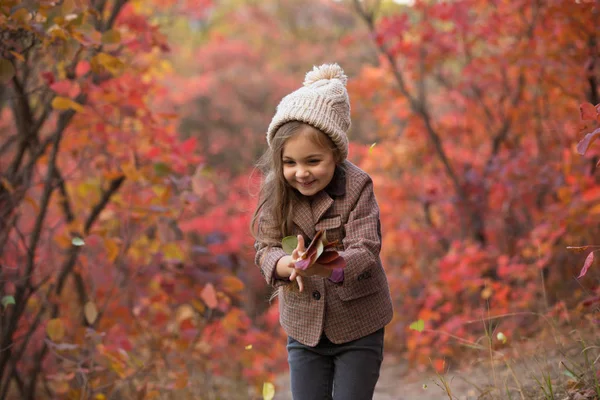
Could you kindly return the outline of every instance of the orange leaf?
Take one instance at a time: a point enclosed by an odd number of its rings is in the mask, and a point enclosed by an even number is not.
[[[224,292],[225,291],[231,293],[237,293],[243,290],[245,286],[243,282],[238,278],[234,276],[226,276],[225,278],[224,276],[222,283]]]
[[[115,240],[108,238],[104,239],[104,244],[107,251],[107,257],[110,262],[114,262],[117,257],[119,253],[119,247]]]
[[[84,110],[83,109],[82,105],[70,99],[65,97],[58,96],[53,99],[53,100],[51,104],[54,109],[60,110],[64,110],[73,109],[80,112]]]
[[[213,309],[217,307],[218,303],[216,292],[214,286],[210,283],[208,283],[204,288],[201,293],[201,298],[205,303],[208,307]]]

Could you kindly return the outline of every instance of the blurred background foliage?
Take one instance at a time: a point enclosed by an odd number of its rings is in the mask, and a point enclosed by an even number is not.
[[[350,159],[374,176],[384,235],[382,255],[395,303],[395,317],[386,332],[386,351],[403,356],[414,369],[438,368],[473,354],[455,338],[476,344],[483,334],[502,331],[510,341],[493,343],[498,349],[552,326],[597,328],[600,297],[597,267],[578,279],[585,254],[569,253],[566,247],[597,244],[600,193],[596,169],[598,151],[592,146],[583,157],[574,148],[593,122],[582,120],[580,103],[598,104],[598,2],[564,0],[462,1],[318,0],[171,0],[167,1],[113,0],[5,1],[0,6],[0,295],[2,302],[0,333],[0,399],[81,398],[208,398],[246,399],[260,396],[265,385],[287,369],[284,337],[278,325],[277,304],[267,301],[271,293],[254,264],[249,222],[261,179],[252,165],[266,148],[265,131],[281,97],[299,87],[307,70],[324,62],[337,62],[346,70],[352,107]],[[424,332],[407,329],[411,321],[424,320]]]

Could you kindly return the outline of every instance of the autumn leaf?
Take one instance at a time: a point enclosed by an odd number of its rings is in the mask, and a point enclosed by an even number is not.
[[[104,243],[106,250],[107,254],[107,258],[110,262],[114,262],[117,257],[119,254],[119,246],[114,239],[108,238],[104,239]]]
[[[115,29],[112,29],[107,31],[102,34],[102,38],[101,40],[103,44],[119,44],[121,41],[121,35],[119,31]]]
[[[65,110],[72,109],[79,112],[83,111],[84,109],[82,105],[70,99],[65,97],[57,96],[52,100],[51,105],[54,109],[61,110]]]
[[[113,75],[119,75],[123,70],[125,66],[124,63],[117,58],[113,56],[106,53],[98,53],[91,61],[91,65],[93,70],[98,72],[100,66],[103,67]]]
[[[586,134],[584,138],[577,144],[577,152],[582,155],[585,155],[586,152],[593,141],[597,139],[598,135],[600,135],[600,128],[597,128],[597,129],[590,133]]]
[[[409,328],[416,331],[421,332],[424,330],[424,320],[420,319],[419,320],[412,322],[409,326]]]
[[[94,302],[89,301],[85,304],[84,308],[84,312],[86,320],[88,324],[93,325],[96,320],[98,316],[98,312],[96,306]]]
[[[222,290],[229,293],[237,293],[241,292],[244,288],[245,287],[244,282],[235,276],[225,276],[222,281]]]
[[[304,253],[300,255],[300,259],[295,262],[295,267],[302,270],[306,269],[315,262],[318,257],[322,254],[324,247],[322,239],[324,231],[320,230],[315,235],[308,247]]]
[[[298,245],[298,240],[297,236],[287,236],[282,239],[282,249],[289,255],[291,255]]]
[[[275,393],[275,389],[274,385],[270,382],[266,382],[263,384],[263,388],[262,392],[263,396],[263,400],[273,400]]]
[[[46,332],[48,336],[53,342],[57,342],[61,341],[64,337],[65,333],[65,329],[64,324],[62,320],[58,318],[53,319],[49,320],[46,326]]]
[[[580,112],[581,120],[585,121],[590,120],[596,120],[597,118],[598,112],[595,106],[590,103],[585,102],[587,103],[582,103],[580,106]]]
[[[590,253],[587,257],[584,263],[584,265],[582,269],[578,278],[579,279],[586,275],[587,272],[594,260],[594,252],[590,252]]]
[[[208,307],[213,309],[217,307],[218,306],[218,302],[215,289],[213,285],[209,282],[203,289],[201,293],[201,298]]]

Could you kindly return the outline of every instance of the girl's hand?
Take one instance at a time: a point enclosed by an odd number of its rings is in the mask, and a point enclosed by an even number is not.
[[[301,256],[306,250],[304,242],[304,239],[302,235],[298,235],[298,243],[297,248],[293,250],[292,255],[292,263],[291,267],[293,268],[295,263]],[[297,280],[299,287],[299,291],[302,292],[303,290],[303,285],[302,276],[299,270],[294,268],[290,276],[290,281]]]
[[[290,280],[293,280],[293,278],[299,278],[304,277],[319,276],[327,278],[331,276],[332,270],[323,266],[319,264],[314,263],[309,266],[306,270],[302,270],[294,268]],[[298,244],[296,249],[292,253],[292,258],[293,262],[297,261],[302,255],[306,250],[304,240],[302,235],[298,235]],[[300,280],[299,283],[300,286]]]

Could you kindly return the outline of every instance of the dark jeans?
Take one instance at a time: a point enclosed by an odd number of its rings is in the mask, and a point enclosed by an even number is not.
[[[333,344],[324,334],[316,347],[305,346],[289,336],[287,347],[290,370],[292,395],[294,400],[371,400],[379,377],[380,369],[383,359],[383,349],[384,327],[374,333],[351,342],[340,344]]]

